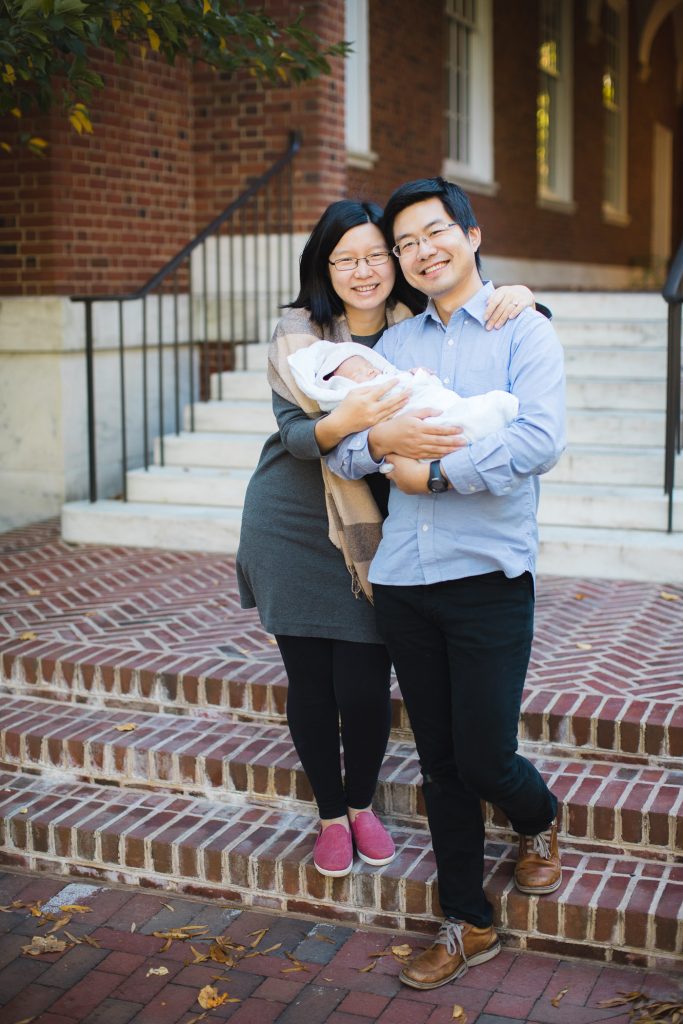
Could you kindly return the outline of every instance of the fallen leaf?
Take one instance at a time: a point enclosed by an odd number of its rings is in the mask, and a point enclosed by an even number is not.
[[[64,934],[73,944],[77,945],[82,943],[81,939],[76,937],[70,932],[65,930]]]
[[[287,968],[283,968],[280,973],[288,973],[301,972],[307,970],[303,965],[298,966],[294,966]]]
[[[194,961],[190,962],[193,964],[197,964],[205,962],[209,960],[209,956],[200,952],[196,950],[194,946],[190,945],[190,948],[195,957]]]
[[[21,814],[28,814],[28,807],[24,807],[19,810],[20,815]]]
[[[266,955],[280,948],[282,944],[283,943],[278,943],[270,947],[265,950],[261,951],[261,955]]]
[[[130,931],[131,933],[135,932],[136,928],[137,927],[136,922],[132,922],[130,926]]]
[[[137,724],[133,723],[125,723],[127,724],[118,725],[113,727],[115,731],[127,732],[135,730],[137,728]]]
[[[269,929],[263,929],[256,932],[248,933],[251,935],[255,935],[257,936],[251,944],[251,948],[255,948],[262,940],[265,935]]]
[[[101,943],[96,939],[88,935],[84,935],[82,938],[82,941],[95,948],[101,948]]]
[[[203,1009],[212,1009],[225,1003],[229,997],[227,992],[220,995],[214,986],[206,985],[199,993],[197,1000]]]
[[[412,952],[412,947],[406,944],[396,946],[391,946],[391,952],[396,956],[401,957],[405,957],[409,956]]]
[[[581,642],[577,642],[576,647],[581,650],[588,650],[592,649],[592,644]]]
[[[166,976],[169,972],[168,968],[164,966],[161,966],[157,968],[149,968],[149,969],[144,977],[155,976]]]
[[[671,593],[672,592],[662,591],[659,596],[663,599],[669,601],[678,601],[681,599],[679,595]]]
[[[648,999],[644,992],[637,991],[627,993],[620,992],[617,996],[611,999],[604,1000],[599,1002],[597,1006],[604,1008],[608,1008],[625,1005],[630,1002],[634,1002],[643,999]]]
[[[60,952],[64,951],[67,947],[67,943],[63,940],[50,937],[34,936],[30,944],[21,947],[24,953],[34,956],[40,955],[45,953]]]
[[[17,909],[23,908],[27,905],[20,901],[16,900],[5,906],[0,906],[0,912],[8,913],[12,913]]]
[[[169,910],[170,911],[174,912],[176,908],[168,903],[162,903],[162,906]]]
[[[228,964],[232,967],[234,964],[234,958],[232,952],[223,948],[219,943],[215,942],[211,944],[206,959],[210,959],[215,962]]]
[[[558,1007],[561,1001],[566,994],[570,990],[567,988],[562,988],[551,1000],[551,1004],[556,1007]]]
[[[48,929],[48,934],[54,933],[69,924],[71,920],[71,915],[66,915],[56,920],[52,927]]]
[[[32,631],[27,631],[19,635],[19,639],[24,641],[33,640],[38,638],[36,633]]]
[[[316,940],[325,942],[331,944],[335,944],[334,940],[328,936],[320,934],[316,934],[314,937]]]
[[[29,905],[30,912],[32,916],[39,917],[43,917],[43,912],[41,908],[43,901],[39,900],[33,904]]]
[[[92,911],[92,907],[89,906],[73,904],[74,905],[66,905],[60,906],[60,910],[65,913],[88,913]]]
[[[41,592],[40,589],[27,589],[25,593],[29,596],[40,596]]]
[[[366,973],[371,971],[375,968],[377,964],[377,960],[374,960],[364,968],[360,969],[360,973]]]
[[[580,592],[579,592],[574,595],[574,599],[577,600],[584,600],[586,597],[586,595]]]
[[[452,1015],[452,1019],[461,1021],[461,1024],[466,1024],[467,1018],[464,1010],[462,1006],[455,1004],[453,1007]]]

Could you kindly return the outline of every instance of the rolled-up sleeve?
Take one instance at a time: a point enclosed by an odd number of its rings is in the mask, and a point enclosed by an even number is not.
[[[338,446],[324,457],[329,468],[337,475],[346,479],[358,479],[372,473],[376,473],[384,460],[375,461],[369,451],[368,439],[369,431],[368,429],[349,435],[341,441]]]

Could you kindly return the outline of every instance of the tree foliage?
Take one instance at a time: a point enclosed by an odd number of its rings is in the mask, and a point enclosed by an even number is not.
[[[261,80],[277,83],[299,83],[329,72],[328,58],[348,53],[348,45],[342,42],[327,47],[303,24],[304,12],[289,24],[280,24],[245,0],[0,0],[0,116],[11,114],[19,119],[35,109],[46,110],[59,101],[75,132],[93,132],[88,106],[94,90],[105,89],[105,82],[92,65],[94,50],[110,51],[121,64],[135,55],[159,54],[171,65],[179,56],[231,73],[243,68]],[[43,140],[27,135],[23,140],[38,154],[48,145]],[[0,141],[0,147],[9,150],[9,143]]]

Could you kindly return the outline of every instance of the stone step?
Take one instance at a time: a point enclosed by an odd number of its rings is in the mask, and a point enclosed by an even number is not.
[[[143,469],[131,471],[127,474],[128,497],[130,502],[144,502],[242,509],[247,486],[252,473],[251,469],[215,469],[203,467],[150,466],[148,470]]]
[[[639,447],[653,447],[659,449],[663,460],[663,448],[665,437],[665,411],[647,411],[583,409],[569,408],[567,412],[567,434],[570,445],[596,445],[601,446],[616,445],[622,448],[632,439],[637,441]]]
[[[179,792],[220,801],[236,796],[284,810],[315,814],[311,790],[292,745],[288,727],[137,712],[105,711],[101,708],[59,704],[43,699],[17,697],[6,699],[0,712],[0,768],[48,773],[56,770],[92,782]],[[683,771],[564,758],[552,759],[530,748],[522,750],[535,764],[560,801],[560,833],[576,845],[604,846],[607,853],[622,849],[639,856],[675,857],[683,842]],[[376,809],[395,823],[426,826],[419,767],[413,743],[392,741],[387,749],[375,802]],[[508,835],[509,825],[503,815],[488,808],[488,824]]]
[[[536,299],[550,308],[554,320],[567,320],[602,325],[608,329],[617,322],[630,321],[638,322],[649,321],[666,322],[667,306],[660,293],[655,291],[568,291],[542,290],[536,294]]]
[[[237,508],[220,508],[203,506],[130,501],[100,500],[94,503],[83,501],[66,503],[61,509],[62,537],[67,543],[120,545],[128,547],[183,551],[213,552],[235,554],[238,545],[242,511]]]
[[[568,484],[596,484],[651,487],[663,487],[664,475],[664,449],[635,446],[629,443],[617,446],[570,444],[555,467],[544,476],[544,480]],[[683,480],[683,459],[679,456],[677,460],[677,480]]]
[[[660,488],[610,486],[599,484],[585,484],[581,486],[557,482],[550,478],[542,483],[538,517],[541,528],[549,525],[627,530],[666,531],[668,523],[668,499]],[[674,496],[673,530],[683,531],[683,490],[679,489]]]
[[[598,320],[583,320],[564,317],[553,317],[552,323],[558,336],[566,348],[591,347],[610,348],[614,346],[636,349],[660,349],[667,344],[667,326],[666,319]]]
[[[269,433],[251,433],[229,434],[217,432],[183,432],[178,435],[167,435],[164,439],[164,465],[169,466],[232,468],[244,468],[253,470],[257,463],[263,446]],[[157,465],[161,462],[159,441],[157,437],[154,446],[154,460]]]
[[[267,724],[284,724],[287,689],[286,674],[276,647],[270,657],[251,658],[247,648],[227,642],[221,645],[222,658],[166,658],[159,669],[156,653],[126,657],[116,650],[90,648],[90,654],[77,658],[61,657],[53,644],[47,656],[25,654],[5,655],[1,661],[0,690],[7,695],[30,696],[133,712],[146,711],[224,721],[226,714],[237,720]],[[561,756],[568,751],[583,758],[620,757],[628,763],[670,767],[683,755],[683,703],[676,698],[680,690],[680,665],[674,656],[669,667],[662,656],[661,681],[653,679],[649,694],[646,686],[633,686],[642,652],[632,644],[625,653],[606,651],[600,657],[600,681],[597,686],[583,679],[587,663],[606,645],[587,628],[577,633],[571,628],[572,608],[556,613],[556,626],[567,636],[565,654],[557,664],[532,666],[521,709],[520,740],[540,744],[547,756]],[[392,689],[392,739],[403,742],[412,738],[409,722],[396,682]],[[590,586],[582,585],[581,600],[590,600]],[[643,645],[650,644],[648,629],[643,630]],[[545,643],[537,627],[537,646]],[[663,697],[649,696],[658,688]]]
[[[545,524],[540,530],[540,543],[538,563],[538,572],[561,575],[591,575],[608,579],[650,580],[655,579],[683,582],[683,533],[669,533],[643,530],[634,530],[581,527]]]
[[[271,433],[277,430],[277,425],[270,401],[235,400],[228,401],[215,401],[194,403],[194,430],[200,432],[228,432]],[[184,424],[186,432],[191,429],[191,419],[190,408],[186,407],[184,414]]]
[[[243,903],[404,930],[430,932],[441,915],[436,896],[434,863],[426,830],[392,827],[398,854],[392,863],[378,869],[357,862],[349,876],[341,879],[323,878],[311,864],[316,825],[312,817],[242,802],[226,802],[81,783],[65,778],[14,773],[0,774],[0,842],[5,862],[38,870],[140,882],[146,886],[215,896]],[[514,847],[494,841],[486,845],[485,884],[501,932],[526,938],[527,947],[661,967],[681,963],[683,930],[679,922],[683,893],[680,868],[663,862],[563,848],[563,882],[554,894],[531,898],[518,893],[513,884]]]
[[[666,336],[662,345],[645,349],[613,346],[565,346],[565,368],[568,376],[588,378],[595,377],[614,379],[633,379],[640,382],[649,381],[666,381],[667,368]]]
[[[210,397],[213,401],[218,399],[219,389],[219,375],[221,379],[221,392],[223,401],[241,400],[270,402],[272,393],[263,369],[232,372],[224,372],[220,374],[212,374],[210,381]]]
[[[666,407],[666,388],[664,380],[658,381],[646,380],[642,382],[627,379],[593,378],[588,379],[567,375],[567,404],[569,409],[588,409],[630,411],[648,411],[661,412]]]

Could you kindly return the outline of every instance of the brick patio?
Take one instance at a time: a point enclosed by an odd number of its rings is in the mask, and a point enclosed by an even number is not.
[[[312,916],[349,927],[378,927],[424,935],[433,931],[440,912],[414,745],[397,686],[392,690],[393,730],[376,799],[400,850],[394,862],[378,871],[359,864],[346,879],[323,879],[310,863],[316,823],[310,790],[290,741],[284,718],[286,682],[278,650],[253,613],[238,608],[232,559],[213,555],[65,545],[53,520],[0,536],[0,693],[0,858],[18,869],[157,888],[232,902],[251,914],[265,910]],[[510,956],[523,949],[668,971],[683,964],[683,588],[668,584],[542,577],[538,584],[536,637],[522,712],[522,745],[559,796],[564,873],[562,888],[541,900],[522,897],[512,883],[513,837],[501,813],[488,807],[487,885]],[[503,1016],[499,1003],[480,1008],[482,1024],[515,1017],[511,1002]],[[357,1011],[334,1010],[340,1023]]]
[[[651,1000],[683,1001],[683,980],[669,973],[572,961],[506,948],[493,960],[469,972],[458,982],[427,993],[403,987],[397,977],[401,965],[391,947],[409,945],[412,954],[424,945],[423,936],[359,929],[338,923],[236,908],[220,900],[212,902],[87,883],[74,890],[68,880],[5,871],[0,877],[0,905],[24,904],[0,916],[0,1001],[3,1024],[186,1024],[199,1020],[230,1020],[237,1024],[370,1024],[443,1024],[458,1019],[462,1024],[598,1024],[629,1024],[628,1008],[599,1005],[625,992],[641,991]],[[27,906],[42,900],[41,909],[59,916],[61,904],[85,907],[55,934],[70,936],[63,951],[32,957],[20,949],[47,931],[40,917],[32,916]],[[192,963],[209,952],[214,935],[232,943],[235,966],[208,961]],[[202,1017],[197,997],[207,984],[231,998]],[[166,940],[152,934],[190,926],[198,937],[174,942],[162,953]],[[457,1019],[453,1017],[455,1006],[463,1011]]]

